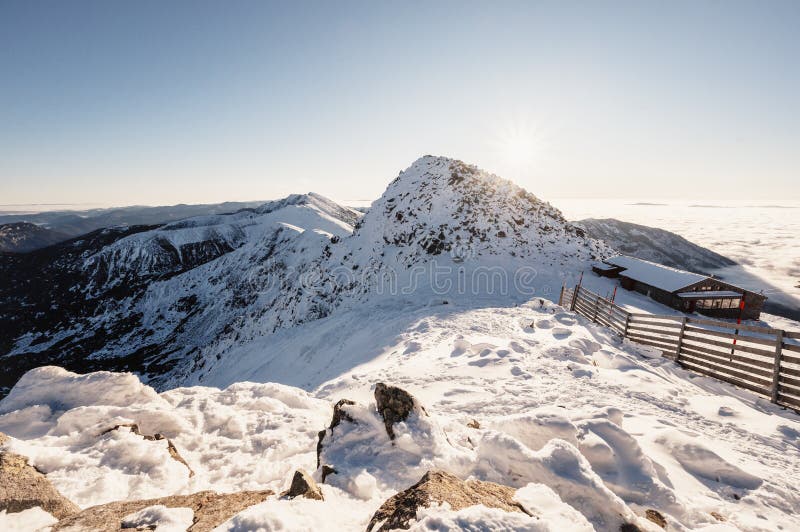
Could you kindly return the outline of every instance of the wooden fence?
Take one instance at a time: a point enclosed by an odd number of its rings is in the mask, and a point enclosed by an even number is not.
[[[724,321],[676,315],[657,315],[627,312],[609,300],[578,285],[575,289],[562,288],[559,304],[617,332],[624,338],[660,350],[664,356],[674,360],[685,368],[741,387],[769,397],[772,402],[800,411],[800,332],[791,332],[771,328],[731,323]]]

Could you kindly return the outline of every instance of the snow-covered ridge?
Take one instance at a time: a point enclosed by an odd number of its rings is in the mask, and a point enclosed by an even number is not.
[[[281,200],[269,202],[255,209],[247,209],[231,214],[199,216],[167,224],[154,230],[136,234],[117,241],[85,259],[84,267],[95,280],[104,287],[125,282],[133,275],[138,277],[157,276],[190,269],[228,253],[249,242],[261,240],[281,226],[299,227],[291,221],[310,222],[309,229],[318,229],[315,222],[300,213],[306,209],[319,216],[325,231],[330,230],[329,223],[349,232],[358,218],[356,214],[319,195],[313,194],[293,195]],[[278,216],[285,221],[276,221],[276,212]]]
[[[193,217],[151,229],[122,233],[108,243],[82,250],[80,240],[69,246],[70,257],[43,258],[44,264],[19,265],[19,289],[8,308],[23,308],[31,315],[19,321],[8,352],[14,356],[14,379],[32,364],[50,361],[87,369],[134,369],[158,386],[199,381],[231,353],[260,338],[352,308],[384,300],[415,307],[434,301],[475,305],[520,303],[535,295],[555,299],[563,282],[572,282],[588,261],[608,253],[605,246],[568,223],[558,210],[510,182],[462,162],[444,157],[424,156],[401,173],[365,215],[315,194],[296,195],[230,214]],[[54,292],[38,294],[23,290],[31,275],[56,276],[70,272]]]

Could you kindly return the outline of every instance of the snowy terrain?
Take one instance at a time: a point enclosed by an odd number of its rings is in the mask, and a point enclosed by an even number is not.
[[[234,517],[219,530],[364,530],[373,512],[388,497],[416,482],[430,468],[441,468],[458,475],[497,482],[518,489],[516,499],[540,518],[476,506],[456,512],[437,507],[418,512],[417,530],[592,530],[618,530],[622,523],[634,523],[643,530],[661,530],[643,517],[648,509],[660,512],[672,530],[792,530],[800,527],[800,498],[794,486],[800,475],[800,417],[731,386],[681,370],[671,362],[630,343],[550,303],[536,299],[516,307],[425,311],[367,310],[359,315],[388,325],[354,337],[337,349],[358,316],[349,316],[327,331],[343,330],[304,363],[330,375],[310,391],[278,384],[235,383],[225,388],[179,388],[158,394],[129,374],[99,373],[78,376],[54,367],[32,370],[0,404],[0,430],[12,436],[7,448],[29,457],[63,494],[82,507],[122,499],[145,498],[203,490],[285,489],[295,468],[316,469],[317,432],[329,424],[333,403],[345,397],[357,403],[346,411],[359,423],[341,432],[322,456],[338,470],[321,485],[325,501],[273,498]],[[372,388],[377,381],[398,385],[415,395],[430,416],[418,414],[395,426],[395,445],[391,444],[375,411]],[[164,440],[150,441],[123,428],[106,432],[110,427],[135,422],[142,434],[162,433],[174,443],[189,467],[171,458]],[[343,350],[371,352],[370,360],[349,360],[325,370],[323,361],[334,362]],[[0,516],[9,527],[30,513]]]
[[[660,522],[670,530],[794,530],[799,528],[800,416],[746,391],[685,371],[650,349],[636,345],[555,305],[562,284],[573,285],[592,261],[616,252],[571,223],[554,207],[508,181],[453,159],[425,156],[401,173],[364,215],[314,194],[295,196],[231,214],[200,216],[159,226],[101,231],[6,264],[2,316],[16,333],[0,338],[5,376],[14,386],[0,404],[0,431],[10,436],[4,449],[25,456],[65,497],[84,509],[97,504],[191,494],[201,491],[286,490],[297,468],[312,471],[325,500],[274,496],[231,517],[218,530],[364,530],[382,503],[433,469],[510,487],[521,513],[475,505],[457,510],[442,505],[419,509],[413,530],[661,530]],[[394,425],[392,440],[376,408],[375,385],[381,382],[407,390],[418,400],[410,417]],[[154,505],[124,516],[126,526],[182,530],[191,520],[191,509]],[[0,531],[50,526],[55,519],[40,508],[0,514]],[[668,311],[640,295],[619,291],[619,304],[662,314]],[[614,281],[586,275],[583,284],[603,295],[613,290]],[[340,407],[346,421],[331,427],[334,407],[343,398],[354,402]],[[32,280],[48,279],[50,291],[32,291]],[[798,324],[784,319],[782,328],[799,329]],[[323,480],[324,464],[336,469]],[[81,370],[79,375],[47,363]]]
[[[11,281],[0,287],[0,316],[10,324],[0,341],[8,374],[0,377],[9,387],[26,370],[47,362],[71,368],[133,370],[160,388],[204,381],[231,353],[282,331],[368,302],[384,300],[413,307],[439,301],[506,305],[540,295],[554,300],[564,282],[572,283],[589,262],[611,251],[567,222],[557,209],[510,182],[459,161],[429,155],[418,160],[396,178],[365,216],[315,194],[298,195],[232,214],[191,218],[162,226],[122,232],[103,232],[7,261],[3,275]]]

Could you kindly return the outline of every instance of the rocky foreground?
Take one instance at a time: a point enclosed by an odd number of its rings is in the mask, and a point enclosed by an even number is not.
[[[298,497],[322,501],[325,497],[315,478],[300,468],[293,475],[289,489],[278,495],[269,490],[220,493],[208,491],[150,499],[118,501],[82,509],[61,494],[46,477],[23,456],[4,449],[0,454],[0,510],[10,514],[36,510],[51,516],[53,521],[42,527],[57,531],[115,531],[123,529],[179,529],[197,532],[210,531],[244,510],[273,497],[288,500]],[[372,516],[366,528],[367,532],[380,532],[409,529],[428,508],[443,507],[456,512],[473,507],[521,515],[500,518],[507,525],[528,527],[548,516],[548,523],[540,528],[547,531],[553,525],[569,525],[571,529],[593,530],[589,521],[577,511],[560,501],[555,493],[543,486],[539,487],[550,500],[544,506],[527,492],[497,483],[472,479],[465,481],[442,469],[430,469],[417,483],[387,499]],[[339,483],[340,470],[349,467],[335,465],[341,460],[352,459],[353,454],[380,454],[379,448],[369,449],[371,443],[388,437],[391,446],[397,446],[394,424],[407,422],[412,415],[416,418],[413,422],[431,428],[426,410],[416,399],[403,389],[378,382],[375,388],[375,412],[346,399],[336,403],[330,425],[320,432],[317,448],[317,477],[322,483],[333,480]],[[652,525],[623,506],[604,508],[597,506],[592,510],[595,522],[604,528],[629,532],[652,529]],[[657,511],[649,508],[645,514],[647,520],[664,528],[667,520]],[[363,426],[367,425],[366,433],[373,432],[376,417],[381,420],[386,434],[366,440]],[[146,440],[158,440],[164,437],[142,435],[136,425],[127,425],[132,433]],[[168,439],[168,450],[173,458],[188,467]],[[8,443],[8,437],[0,432],[0,446]],[[104,432],[101,436],[122,427],[117,425]],[[479,423],[473,420],[472,426],[479,429]],[[553,523],[554,510],[558,519]]]

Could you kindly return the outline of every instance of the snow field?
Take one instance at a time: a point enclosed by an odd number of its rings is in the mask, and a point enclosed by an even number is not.
[[[535,300],[515,308],[393,310],[385,306],[356,309],[322,324],[315,337],[284,336],[283,369],[263,352],[241,357],[239,369],[265,379],[258,360],[281,378],[300,367],[314,367],[316,372],[294,375],[298,380],[319,381],[311,393],[287,385],[240,382],[224,388],[188,387],[157,394],[129,374],[96,373],[80,377],[52,366],[29,372],[0,405],[0,430],[12,436],[9,445],[45,472],[59,490],[82,507],[109,501],[190,493],[201,490],[286,489],[295,469],[315,470],[317,433],[330,423],[332,404],[344,397],[357,402],[345,410],[358,424],[341,423],[323,446],[323,463],[332,463],[338,472],[321,485],[326,501],[270,499],[235,516],[220,530],[289,530],[313,528],[361,530],[384,499],[416,482],[428,469],[443,468],[461,477],[492,481],[518,488],[516,499],[539,518],[480,507],[454,511],[442,506],[420,510],[415,530],[552,530],[579,529],[616,530],[623,521],[656,530],[643,516],[650,508],[663,514],[671,529],[789,530],[798,528],[796,481],[800,474],[800,417],[742,390],[688,372],[552,304]],[[393,446],[375,410],[372,389],[378,381],[408,389],[425,409],[394,427],[397,437]],[[148,440],[125,427],[102,433],[113,426],[136,422],[142,435],[161,433],[172,441],[195,474],[168,454],[166,440]],[[294,355],[305,358],[292,365]]]

